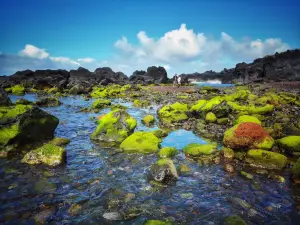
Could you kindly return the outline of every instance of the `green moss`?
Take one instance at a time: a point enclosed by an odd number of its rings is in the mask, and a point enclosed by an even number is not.
[[[120,147],[123,150],[127,153],[152,153],[158,151],[159,147],[159,139],[154,135],[150,132],[135,132],[135,133],[126,138],[121,144]]]
[[[245,100],[247,99],[250,92],[247,90],[239,90],[229,95],[224,96],[224,100],[229,101],[241,100]]]
[[[25,93],[25,88],[21,85],[16,85],[12,87],[11,90],[13,95],[24,95]]]
[[[20,115],[25,113],[26,112],[33,107],[29,105],[15,105],[17,106],[5,107],[0,107],[0,113],[1,113],[0,117],[0,121],[1,123],[5,123],[12,120],[16,118]]]
[[[22,98],[20,99],[18,99],[15,104],[16,104],[19,105],[17,104],[25,105],[29,105],[34,104],[34,103],[26,99]]]
[[[163,123],[167,125],[171,125],[172,123],[176,123],[181,122],[189,118],[188,117],[186,114],[187,110],[188,112],[188,108],[187,104],[182,104],[177,102],[173,104],[168,106],[165,106],[159,110],[158,114],[160,119]]]
[[[247,224],[241,217],[234,215],[232,216],[227,217],[224,221],[224,225],[247,225]]]
[[[191,107],[191,111],[196,111],[196,112],[200,111],[200,109],[208,102],[205,100],[198,100],[196,104]]]
[[[278,145],[281,149],[286,150],[290,152],[300,152],[300,136],[288,136],[283,138],[282,138],[276,141]]]
[[[48,90],[46,91],[50,94],[54,94],[60,91],[57,89],[59,88],[53,87]]]
[[[179,172],[182,174],[191,172],[192,170],[188,165],[184,164],[180,164],[178,168]]]
[[[54,145],[58,146],[62,146],[66,145],[70,143],[70,140],[66,138],[54,138],[53,140],[48,143]]]
[[[136,126],[136,120],[132,117],[125,111],[123,110],[117,109],[105,115],[98,121],[99,125],[97,127],[95,131],[90,137],[94,140],[109,142],[114,142],[121,143],[128,135],[132,133]]]
[[[16,124],[14,124],[10,126],[5,126],[1,127],[0,125],[0,149],[2,145],[3,146],[4,146],[8,144],[10,140],[14,138],[18,135],[19,131],[19,126]]]
[[[298,159],[294,165],[292,169],[292,173],[294,178],[299,179],[300,177],[300,158],[298,158]]]
[[[229,118],[220,118],[218,119],[217,120],[217,124],[224,125],[228,124],[229,120]]]
[[[244,171],[240,171],[240,174],[244,177],[250,180],[254,179],[253,178],[253,175],[248,173]]]
[[[127,107],[120,104],[116,104],[114,105],[112,105],[111,108],[110,106],[111,110],[121,109],[125,109],[123,110],[127,109]]]
[[[59,100],[58,98],[52,97],[44,97],[46,98],[42,98],[36,101],[36,105],[44,107],[49,107],[58,106],[62,104]]]
[[[221,151],[225,158],[232,159],[234,158],[235,154],[233,150],[229,148],[224,147],[223,146]]]
[[[235,124],[238,124],[246,122],[251,122],[256,123],[260,125],[261,125],[261,121],[255,117],[253,116],[244,115],[239,117],[238,118],[235,122]]]
[[[51,144],[45,144],[45,145],[37,149],[31,151],[27,153],[24,157],[21,162],[23,163],[32,164],[45,164],[51,166],[58,166],[58,165],[63,163],[65,158],[65,152],[64,148]]]
[[[210,112],[206,114],[205,120],[208,122],[213,123],[217,121],[217,118],[214,113]]]
[[[144,101],[139,100],[135,99],[137,100],[134,100],[133,105],[134,106],[138,108],[145,107],[147,107],[151,105],[150,102],[146,101],[148,100],[142,100]]]
[[[165,222],[160,220],[149,220],[145,221],[144,225],[171,225],[173,224],[169,222]]]
[[[5,91],[8,93],[12,93],[12,88],[5,88]]]
[[[177,152],[176,148],[172,147],[164,147],[166,148],[162,148],[159,152],[159,157],[162,158],[171,158],[175,156],[178,152]]]
[[[234,102],[230,102],[230,101],[226,103],[235,111],[238,112],[242,112],[246,114],[264,114],[268,113],[273,112],[274,108],[274,106],[269,104],[266,105],[261,107],[257,107],[252,105],[240,105]]]
[[[220,104],[223,100],[224,99],[220,96],[217,96],[213,98],[206,102],[206,103],[200,110],[200,111],[205,112],[211,111],[213,108],[214,107]]]
[[[180,95],[175,97],[179,98],[177,99],[188,99],[190,97],[187,95]]]
[[[183,148],[183,150],[186,156],[191,157],[198,157],[202,155],[210,155],[216,152],[217,150],[217,145],[215,144],[202,144],[192,143]]]
[[[150,115],[146,115],[142,120],[142,121],[145,125],[149,126],[153,124],[155,120],[154,116]]]
[[[94,101],[91,107],[93,109],[100,109],[105,108],[111,105],[111,101],[110,100],[96,99],[98,100]]]
[[[122,91],[121,92],[121,87],[120,85],[112,84],[114,85],[110,85],[104,88],[105,87],[95,87],[91,93],[91,96],[94,98],[107,98],[112,97],[110,98],[119,97]]]
[[[169,131],[165,130],[158,129],[158,130],[149,131],[152,133],[158,138],[160,139],[165,137],[168,136]]]
[[[250,150],[247,152],[246,161],[248,163],[252,166],[261,168],[270,169],[282,169],[286,166],[287,162],[287,157],[281,154],[269,151],[258,149],[254,149],[256,150]]]

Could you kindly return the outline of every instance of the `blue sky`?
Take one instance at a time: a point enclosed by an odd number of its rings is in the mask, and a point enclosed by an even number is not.
[[[145,0],[141,1],[129,0],[55,0],[45,1],[1,0],[0,5],[0,25],[1,29],[0,44],[0,74],[9,75],[17,70],[28,69],[62,68],[69,69],[82,66],[94,71],[95,67],[109,66],[116,70],[120,70],[129,75],[136,69],[145,69],[152,65],[161,65],[166,67],[169,73],[203,71],[210,69],[219,71],[225,67],[233,67],[237,62],[245,61],[249,62],[258,57],[293,48],[300,48],[300,4],[295,0],[280,1],[276,0],[253,0],[249,1],[235,0],[186,1],[172,0]]]

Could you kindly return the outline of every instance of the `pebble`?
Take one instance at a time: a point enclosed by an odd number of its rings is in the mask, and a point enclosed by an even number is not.
[[[233,166],[230,164],[225,164],[224,166],[224,170],[227,172],[232,173],[235,171]]]
[[[108,220],[122,220],[123,218],[123,216],[118,212],[108,212],[103,214],[103,218],[107,219]]]

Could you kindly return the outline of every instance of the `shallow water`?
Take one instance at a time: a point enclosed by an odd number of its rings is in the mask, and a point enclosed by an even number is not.
[[[196,162],[186,159],[181,151],[173,160],[176,165],[185,164],[192,168],[192,174],[181,176],[175,184],[165,188],[151,185],[146,177],[152,163],[157,160],[157,156],[153,154],[149,155],[123,154],[111,149],[105,149],[98,145],[91,142],[89,137],[97,125],[89,118],[110,111],[104,108],[99,114],[78,112],[82,106],[86,107],[92,104],[92,100],[86,101],[79,97],[64,97],[60,99],[64,104],[58,107],[42,108],[60,119],[60,123],[56,130],[56,136],[69,138],[72,142],[66,147],[67,155],[67,162],[65,166],[53,169],[40,166],[36,167],[21,164],[15,159],[9,161],[5,159],[0,159],[0,223],[9,224],[34,224],[33,216],[47,208],[51,208],[51,218],[47,221],[52,224],[141,224],[148,219],[168,219],[175,224],[220,224],[226,216],[235,214],[239,215],[250,224],[300,224],[300,217],[297,213],[293,197],[294,190],[289,182],[287,174],[282,172],[282,176],[286,177],[287,183],[278,183],[261,175],[254,174],[254,180],[247,180],[237,174],[231,174],[224,172],[222,164],[209,166],[200,166]],[[171,146],[181,149],[186,145],[193,142],[200,143],[207,142],[189,131],[179,130],[171,132],[161,143],[162,147]],[[150,130],[158,127],[147,128],[140,122],[142,117],[148,113],[155,114],[156,109],[138,109],[120,100],[113,100],[123,105],[129,106],[128,112],[138,120],[137,130]],[[109,221],[102,217],[106,212],[118,212],[127,215],[128,219],[119,221]],[[75,204],[79,204],[80,208],[77,212],[70,212],[70,207]],[[27,100],[36,100],[35,95],[26,95]],[[14,102],[20,97],[10,96]],[[129,210],[135,212],[130,215]]]

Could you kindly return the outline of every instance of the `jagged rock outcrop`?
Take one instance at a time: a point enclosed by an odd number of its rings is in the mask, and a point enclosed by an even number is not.
[[[129,79],[131,82],[136,83],[151,84],[153,83],[158,84],[163,83],[167,83],[169,80],[167,76],[167,73],[164,67],[159,67],[153,66],[147,68],[147,72],[143,71],[135,71]]]

